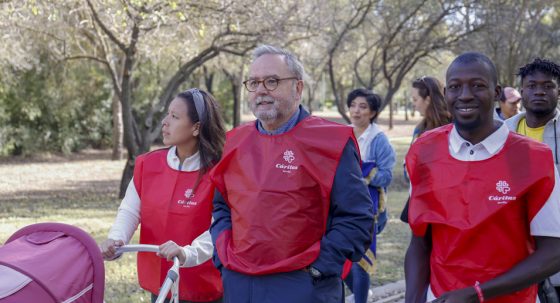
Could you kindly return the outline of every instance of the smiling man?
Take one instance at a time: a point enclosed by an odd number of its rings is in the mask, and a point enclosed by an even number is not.
[[[302,65],[294,55],[282,49],[264,45],[254,51],[248,79],[244,83],[248,93],[250,107],[257,120],[238,127],[228,133],[222,159],[215,167],[211,174],[217,189],[214,200],[212,236],[215,246],[214,262],[222,274],[225,302],[238,303],[261,302],[319,303],[328,302],[339,303],[342,295],[341,273],[346,260],[359,261],[372,240],[373,220],[372,203],[367,189],[361,178],[360,160],[352,128],[311,116],[300,104],[304,85]]]
[[[495,302],[535,303],[537,294],[535,283],[560,269],[560,192],[558,174],[554,168],[552,154],[547,146],[509,131],[504,123],[493,120],[493,105],[502,90],[497,84],[496,69],[491,60],[483,54],[470,52],[461,55],[452,62],[447,71],[445,95],[454,123],[426,133],[413,144],[406,158],[407,168],[411,182],[409,221],[413,234],[405,259],[406,302],[444,302],[453,303],[490,301]]]
[[[558,170],[560,168],[559,157],[560,118],[560,113],[557,108],[560,89],[560,66],[554,62],[544,59],[537,58],[532,62],[520,68],[518,74],[521,80],[521,87],[522,102],[526,111],[517,115],[505,121],[509,129],[523,135],[544,143],[550,147],[554,155],[554,162]],[[558,297],[560,295],[560,272],[551,278],[551,282],[555,286]]]

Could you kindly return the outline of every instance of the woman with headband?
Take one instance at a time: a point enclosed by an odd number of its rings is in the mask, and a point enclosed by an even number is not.
[[[152,302],[154,302],[167,272],[171,265],[170,261],[176,255],[181,262],[179,294],[180,302],[221,302],[223,291],[220,275],[211,262],[213,247],[209,230],[211,221],[212,201],[214,189],[207,175],[212,166],[220,159],[225,138],[225,132],[216,101],[210,94],[196,89],[190,89],[177,95],[169,106],[167,114],[162,122],[163,143],[170,148],[156,150],[139,156],[136,160],[133,178],[129,184],[126,194],[119,208],[115,222],[110,231],[107,239],[100,245],[103,256],[106,260],[116,259],[116,248],[129,242],[140,223],[140,243],[160,245],[160,257],[152,254],[138,254],[138,274],[141,287],[152,293]]]

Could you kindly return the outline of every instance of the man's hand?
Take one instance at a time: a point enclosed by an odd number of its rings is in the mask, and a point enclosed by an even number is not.
[[[473,286],[445,293],[438,298],[430,302],[431,303],[477,303],[479,302],[477,294]]]
[[[165,258],[169,261],[170,261],[174,258],[173,257],[177,256],[181,265],[185,263],[186,259],[186,256],[182,247],[181,247],[171,240],[159,246],[159,251],[158,255],[163,258]]]

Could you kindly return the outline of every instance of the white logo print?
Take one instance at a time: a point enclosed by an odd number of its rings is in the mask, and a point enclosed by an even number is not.
[[[506,181],[502,180],[501,180],[496,183],[496,190],[502,194],[503,195],[492,195],[488,196],[488,200],[496,202],[499,205],[503,205],[507,204],[511,201],[516,201],[517,197],[514,195],[515,196],[511,196],[505,195],[511,191],[511,187],[510,186]]]
[[[278,169],[281,169],[283,173],[290,174],[293,172],[298,170],[298,165],[294,165],[291,163],[295,161],[295,155],[293,151],[288,149],[283,154],[283,160],[288,163],[278,163],[274,166]]]
[[[506,181],[501,180],[496,183],[496,190],[501,193],[503,194],[507,194],[511,189],[509,185]]]
[[[286,162],[291,163],[295,160],[295,158],[294,154],[292,150],[286,150],[283,155],[283,158]]]
[[[199,202],[191,200],[195,197],[195,194],[193,193],[193,189],[186,189],[184,195],[186,199],[187,200],[178,200],[177,203],[182,206],[188,208],[198,205],[198,203]]]
[[[184,192],[186,193],[184,194],[187,199],[194,197],[193,192],[193,190],[192,189],[188,189]]]

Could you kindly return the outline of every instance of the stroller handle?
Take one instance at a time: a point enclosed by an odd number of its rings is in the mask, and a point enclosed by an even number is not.
[[[162,286],[158,297],[155,303],[163,303],[168,292],[171,290],[172,293],[171,298],[171,302],[178,302],[178,291],[179,273],[179,269],[180,265],[178,257],[173,257],[173,266],[169,270],[166,278]],[[150,252],[159,253],[159,246],[155,245],[141,244],[134,244],[132,245],[125,245],[118,248],[116,254],[121,254],[125,252]]]
[[[126,252],[151,252],[158,253],[159,251],[159,246],[155,245],[141,244],[135,244],[131,245],[125,245],[117,248],[117,254],[120,254]]]
[[[159,253],[159,246],[157,245],[141,244],[132,244],[130,245],[124,245],[120,247],[117,248],[116,253],[117,254],[121,254],[125,252],[150,252]],[[180,265],[179,260],[177,257],[173,257],[173,260],[174,266],[176,262],[177,267],[181,266]]]

